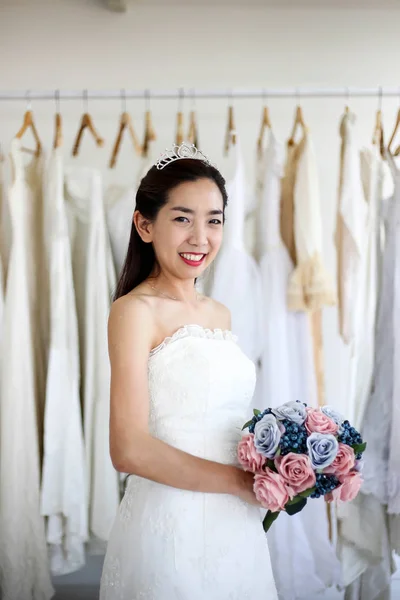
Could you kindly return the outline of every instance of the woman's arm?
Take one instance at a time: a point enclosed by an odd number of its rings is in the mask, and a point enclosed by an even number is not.
[[[127,296],[116,301],[111,308],[108,331],[111,368],[110,452],[113,465],[118,471],[135,474],[159,483],[181,489],[205,492],[226,493],[242,496],[246,501],[253,502],[252,476],[236,467],[199,458],[175,448],[151,436],[148,429],[149,403],[148,380],[148,358],[154,336],[154,317],[146,301],[139,297]]]

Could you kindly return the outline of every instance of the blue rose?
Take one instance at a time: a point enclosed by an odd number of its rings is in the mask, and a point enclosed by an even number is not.
[[[344,418],[341,414],[331,407],[329,406],[324,406],[320,409],[325,415],[333,420],[337,425],[341,426],[345,419]]]
[[[274,458],[279,445],[284,427],[278,423],[274,415],[270,414],[266,414],[255,426],[254,433],[254,444],[258,452],[265,457],[272,459]]]
[[[334,460],[337,454],[339,445],[337,439],[331,434],[325,434],[314,432],[307,438],[307,446],[311,463],[314,469],[319,470],[328,467]]]
[[[306,407],[305,405],[298,401],[290,401],[277,408],[273,409],[273,413],[278,420],[283,420],[287,419],[301,426],[305,421],[307,416]]]

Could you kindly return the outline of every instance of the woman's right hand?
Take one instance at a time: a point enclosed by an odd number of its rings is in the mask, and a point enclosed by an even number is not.
[[[238,467],[237,480],[237,489],[235,495],[242,499],[244,501],[251,505],[261,507],[261,505],[256,498],[253,487],[254,483],[254,474],[250,472],[247,472],[239,468]]]

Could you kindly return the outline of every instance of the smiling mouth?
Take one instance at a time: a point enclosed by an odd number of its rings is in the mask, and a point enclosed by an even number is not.
[[[198,266],[203,263],[205,258],[208,254],[203,254],[183,253],[179,253],[180,256],[185,263],[190,265],[191,266]]]

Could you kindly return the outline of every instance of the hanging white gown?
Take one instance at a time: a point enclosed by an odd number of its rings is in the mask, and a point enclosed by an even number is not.
[[[364,184],[369,204],[367,253],[363,269],[364,304],[360,306],[360,331],[356,339],[359,347],[370,344],[373,335],[372,354],[363,351],[355,365],[356,399],[360,404],[358,413],[362,434],[367,443],[363,473],[364,483],[361,492],[353,502],[340,505],[338,512],[340,521],[339,532],[339,551],[342,563],[344,583],[347,587],[346,600],[385,600],[390,598],[390,580],[394,567],[390,545],[399,545],[399,540],[391,539],[391,525],[387,513],[389,498],[389,486],[388,482],[394,373],[394,294],[396,231],[396,212],[399,206],[399,198],[393,195],[382,203],[382,199],[390,185],[387,174],[387,165],[381,159],[378,149],[363,151]],[[382,258],[379,241],[379,213],[383,218],[385,229],[385,248]],[[379,299],[377,315],[373,313],[378,293]]]
[[[71,259],[71,249],[64,198],[64,173],[61,147],[53,151],[48,168],[45,190],[45,219],[50,275],[50,316],[51,330],[46,395],[44,438],[44,456],[42,476],[41,505],[42,515],[47,516],[47,541],[49,545],[52,573],[59,576],[80,569],[85,563],[85,543],[88,537],[85,465],[80,397],[79,346],[77,320]]]
[[[109,187],[105,195],[106,217],[116,275],[120,275],[126,257],[132,226],[132,222],[136,201],[136,192],[141,180],[155,162],[153,148],[154,150],[154,142],[149,142],[148,156],[140,159],[137,177],[137,185],[129,187],[114,185]]]
[[[365,249],[367,218],[367,208],[361,179],[359,150],[356,144],[354,129],[356,117],[353,113],[348,112],[343,115],[340,126],[341,144],[341,160],[336,238],[336,244],[338,259],[338,275],[339,321],[340,333],[344,342],[349,343],[353,341],[356,334],[356,320],[358,313],[356,298],[360,292],[362,265],[362,261]],[[354,424],[354,417],[353,413],[347,413],[349,420]]]
[[[126,256],[131,232],[133,215],[135,207],[135,189],[127,187],[114,185],[108,188],[105,198],[106,215],[107,225],[113,257],[115,270],[117,277],[121,274],[122,269]]]
[[[2,330],[3,318],[4,304],[5,280],[5,270],[4,266],[5,258],[3,254],[3,248],[1,243],[0,246],[0,357],[2,350]],[[5,200],[5,196],[4,173],[3,164],[5,159],[2,155],[0,149],[0,236],[1,238],[2,224],[3,208]]]
[[[222,247],[215,261],[215,267],[211,266],[210,272],[211,276],[206,288],[207,293],[213,298],[227,306],[231,310],[232,322],[232,331],[238,336],[241,347],[248,357],[255,362],[259,359],[261,352],[261,327],[260,317],[262,309],[262,298],[261,279],[258,265],[254,259],[247,251],[244,244],[244,224],[246,212],[245,200],[246,196],[246,184],[243,160],[238,141],[235,150],[235,172],[233,178],[227,183],[228,203],[226,210],[226,221],[224,227],[224,237]]]
[[[53,595],[48,562],[45,534],[44,520],[40,513],[40,467],[38,429],[38,414],[41,404],[37,401],[39,376],[43,365],[41,361],[40,311],[41,283],[38,274],[42,272],[39,233],[42,229],[41,159],[33,159],[25,169],[20,140],[14,138],[11,148],[11,158],[13,169],[13,178],[8,197],[12,223],[12,245],[10,250],[4,311],[0,381],[0,585],[2,600],[47,600]]]
[[[87,492],[89,504],[89,532],[102,542],[107,541],[119,502],[119,491],[118,476],[112,465],[109,452],[109,413],[110,369],[107,342],[107,324],[111,299],[115,286],[115,275],[105,220],[101,175],[96,169],[70,167],[65,169],[65,196],[69,221],[74,281],[79,327],[85,448],[86,454],[86,477],[88,488]]]
[[[260,410],[298,399],[312,406],[317,407],[317,396],[312,345],[308,315],[303,312],[294,313],[288,310],[286,300],[288,279],[294,267],[280,235],[280,203],[281,179],[283,172],[283,149],[270,131],[268,144],[258,165],[259,209],[257,213],[256,246],[260,255],[260,265],[263,289],[263,351],[261,361],[260,388],[257,395],[264,403],[256,407]],[[309,599],[339,581],[340,566],[335,555],[335,551],[329,540],[326,507],[322,500],[310,500],[302,512],[292,517],[282,513],[268,532],[268,539],[275,578],[280,600]]]
[[[379,264],[381,252],[380,245],[380,213],[382,205],[382,199],[390,197],[393,192],[393,180],[387,163],[382,160],[378,148],[373,147],[364,149],[361,153],[361,174],[364,192],[367,203],[367,212],[365,241],[363,251],[361,255],[361,270],[358,290],[354,295],[353,302],[355,318],[354,325],[355,329],[351,349],[348,403],[349,411],[349,419],[358,430],[362,426],[365,408],[370,394],[375,356],[375,333],[378,292],[380,287],[379,274],[380,268]]]

